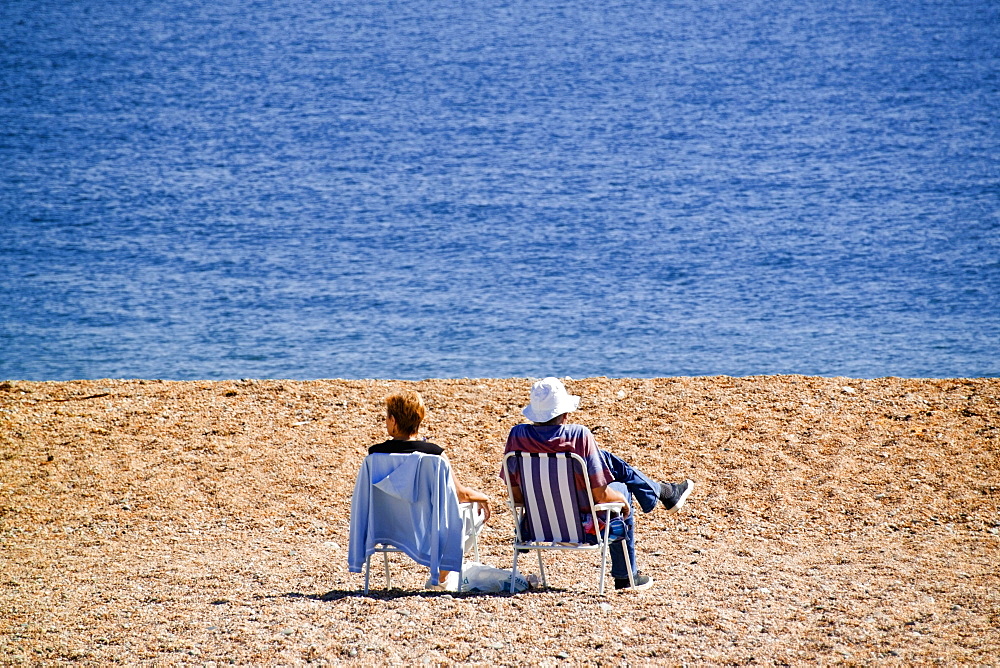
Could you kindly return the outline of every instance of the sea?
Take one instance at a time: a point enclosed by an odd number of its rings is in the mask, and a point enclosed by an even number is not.
[[[618,377],[797,374],[855,378],[1000,376],[1000,3],[993,0],[157,0],[1,0],[0,5],[0,380],[317,378]]]

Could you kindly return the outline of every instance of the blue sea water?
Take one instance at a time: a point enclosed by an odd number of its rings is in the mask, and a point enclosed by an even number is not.
[[[0,5],[0,379],[157,378],[370,378],[808,374],[862,377],[1000,376],[1000,5],[994,0],[627,0],[479,0],[210,0],[4,0]]]

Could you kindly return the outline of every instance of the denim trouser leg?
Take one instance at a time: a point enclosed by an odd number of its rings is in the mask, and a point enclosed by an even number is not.
[[[636,561],[636,556],[634,536],[634,525],[633,516],[631,512],[624,522],[626,529],[626,535],[623,540],[613,543],[610,547],[610,553],[612,566],[611,571],[613,578],[628,578],[628,571],[625,560],[623,545],[628,549],[630,562],[634,573],[639,571]],[[609,485],[610,488],[622,493],[632,506],[631,496],[625,483],[616,482]]]
[[[634,495],[644,513],[650,512],[656,507],[661,489],[661,485],[630,465],[620,458],[604,450],[600,450],[602,459],[611,470],[614,476],[615,482],[622,483],[627,487],[627,491]],[[626,499],[631,500],[626,492]]]

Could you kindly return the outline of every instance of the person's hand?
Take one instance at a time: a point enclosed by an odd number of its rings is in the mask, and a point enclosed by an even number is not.
[[[488,521],[491,515],[491,510],[489,504],[489,499],[485,494],[480,491],[462,484],[455,480],[458,501],[461,503],[478,503],[482,509],[484,514],[484,522]]]
[[[631,511],[630,507],[626,498],[618,491],[607,486],[602,486],[593,488],[592,492],[595,502],[600,503],[619,503],[623,504],[621,515],[622,518],[627,518]]]

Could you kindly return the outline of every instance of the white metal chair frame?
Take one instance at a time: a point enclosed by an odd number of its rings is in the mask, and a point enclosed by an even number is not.
[[[540,573],[543,586],[548,586],[542,555],[543,550],[600,550],[601,560],[599,587],[599,596],[604,594],[605,573],[610,545],[610,527],[612,515],[621,513],[626,504],[619,502],[595,504],[585,461],[581,456],[571,452],[554,453],[532,453],[514,451],[504,455],[503,465],[508,493],[508,504],[513,514],[515,527],[514,553],[511,580],[511,592],[514,592],[514,581],[517,575],[517,563],[519,552],[533,550],[537,552]],[[527,507],[525,502],[516,502],[508,463],[511,458],[524,456],[526,459],[531,453],[544,458],[553,458],[560,457],[569,459],[575,463],[582,475],[585,485],[586,496],[597,528],[598,513],[603,513],[604,531],[596,530],[596,544],[579,542],[525,540],[521,534],[522,520]],[[623,548],[630,584],[634,586],[633,570],[627,547]],[[569,518],[573,522],[580,523],[580,518]],[[521,466],[520,476],[524,476],[525,467]],[[575,483],[573,489],[565,490],[569,493],[575,493]],[[526,497],[521,487],[522,499]],[[550,485],[552,480],[545,482]]]
[[[370,589],[370,581],[371,561],[374,553],[382,553],[386,584],[385,589],[391,589],[391,579],[389,563],[389,552],[402,553],[404,552],[388,543],[377,543],[374,548],[373,554],[367,556],[364,567],[364,595],[368,596]],[[464,524],[467,520],[472,528],[473,549],[476,562],[480,560],[479,554],[478,537],[482,527],[477,528],[475,520],[478,513],[478,502],[459,503],[459,508]],[[458,591],[462,589],[462,579],[460,573]]]

